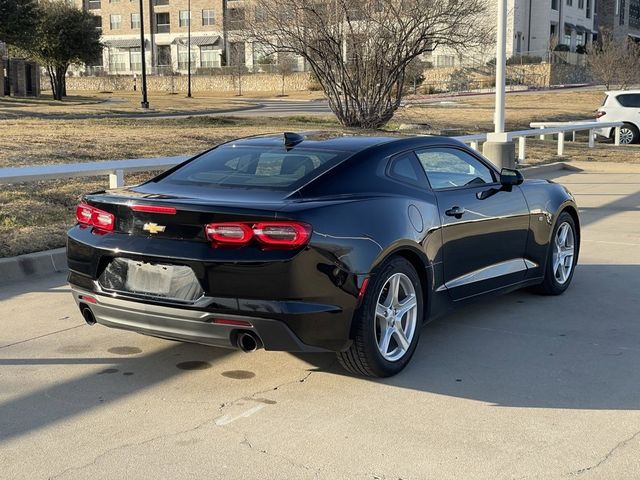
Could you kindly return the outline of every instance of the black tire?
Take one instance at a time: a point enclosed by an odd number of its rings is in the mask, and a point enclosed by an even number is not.
[[[553,230],[549,245],[546,264],[544,280],[537,289],[539,293],[546,295],[559,295],[565,292],[570,284],[574,275],[578,257],[580,236],[579,237],[575,222],[573,218],[568,212],[564,211],[559,215]],[[554,248],[556,237],[558,230],[565,222],[571,226],[574,237],[574,251],[571,269],[568,277],[563,283],[559,282],[554,271]]]
[[[353,324],[353,343],[347,351],[337,353],[338,360],[345,369],[353,374],[371,377],[388,377],[397,374],[407,365],[415,351],[423,324],[424,298],[420,279],[412,264],[402,257],[392,257],[381,265],[372,276],[360,306],[354,315]],[[395,361],[388,361],[380,352],[376,338],[376,306],[380,295],[388,280],[396,273],[402,273],[408,277],[415,291],[417,307],[417,318],[414,332],[408,347],[402,357]]]
[[[624,123],[624,124],[621,128],[621,144],[635,144],[639,143],[640,139],[640,132],[636,126],[632,124],[628,123]],[[625,130],[631,135],[630,141],[623,141]],[[612,138],[615,139],[615,128],[612,132]]]

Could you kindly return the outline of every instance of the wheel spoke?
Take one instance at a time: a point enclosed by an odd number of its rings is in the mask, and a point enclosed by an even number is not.
[[[558,243],[560,247],[565,247],[566,245],[567,237],[569,229],[569,225],[565,223],[560,228],[558,232]]]
[[[382,335],[379,343],[379,347],[380,351],[383,355],[387,355],[391,338],[394,331],[393,327],[386,327],[381,331]]]
[[[398,306],[396,313],[396,317],[398,320],[402,320],[403,316],[417,306],[417,302],[416,297],[413,293],[404,299]]]
[[[376,316],[380,318],[386,318],[386,314],[387,308],[383,305],[379,303],[377,304],[376,305]]]
[[[395,275],[390,278],[389,283],[389,297],[391,301],[390,305],[398,305],[399,290],[400,282],[400,275]]]
[[[402,325],[396,324],[396,326],[394,330],[393,331],[394,335],[397,340],[398,344],[403,351],[404,351],[408,350],[409,346],[409,342],[401,326]]]

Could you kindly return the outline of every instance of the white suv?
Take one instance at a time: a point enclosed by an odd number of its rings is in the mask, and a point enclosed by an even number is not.
[[[597,110],[596,117],[598,121],[605,122],[623,122],[626,124],[621,128],[620,135],[620,142],[624,144],[638,143],[640,139],[640,90],[624,90],[620,91],[612,91],[606,92],[606,97],[601,107]],[[597,134],[609,138],[613,138],[615,132],[613,128],[602,128],[597,131]]]

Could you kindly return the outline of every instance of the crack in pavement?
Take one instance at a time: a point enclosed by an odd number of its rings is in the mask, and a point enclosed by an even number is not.
[[[51,332],[30,338],[3,345],[0,345],[0,349],[2,349],[21,344],[29,342],[35,340],[54,335],[85,326],[84,322],[83,324],[77,325],[67,328],[52,332]]]
[[[598,468],[610,459],[615,453],[618,449],[622,448],[635,439],[640,435],[640,431],[638,431],[632,435],[632,436],[617,443],[614,447],[609,450],[610,451],[594,465],[570,472],[564,476],[578,476],[583,474],[594,470]]]
[[[60,478],[68,473],[81,471],[93,465],[96,465],[99,460],[119,450],[138,447],[148,444],[161,439],[169,438],[188,433],[194,432],[207,425],[212,424],[218,428],[222,428],[229,432],[237,435],[239,433],[228,427],[215,424],[215,420],[221,416],[217,415],[216,417],[208,418],[194,426],[189,428],[177,431],[160,434],[142,441],[123,444],[112,447],[97,455],[90,461],[84,464],[78,466],[70,467],[54,475],[47,477],[51,480]],[[274,387],[256,392],[247,397],[242,397],[231,402],[221,404],[218,409],[218,414],[226,407],[231,406],[242,399],[249,398],[253,400],[257,396],[264,393],[276,391],[286,386],[305,382],[313,373],[317,373],[317,370],[306,371],[306,374],[301,378],[279,384]],[[282,458],[287,461],[292,465],[311,470],[311,468],[303,465],[297,465],[293,460],[274,454],[269,454],[266,450],[258,452]],[[253,445],[248,439],[246,435],[243,435],[243,440],[239,443],[247,446],[254,451]],[[264,402],[263,398],[254,401]]]

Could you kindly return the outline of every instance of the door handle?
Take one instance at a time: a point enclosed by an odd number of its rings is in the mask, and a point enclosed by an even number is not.
[[[447,216],[451,216],[456,218],[460,219],[465,212],[465,210],[463,207],[455,206],[450,209],[444,212]]]

